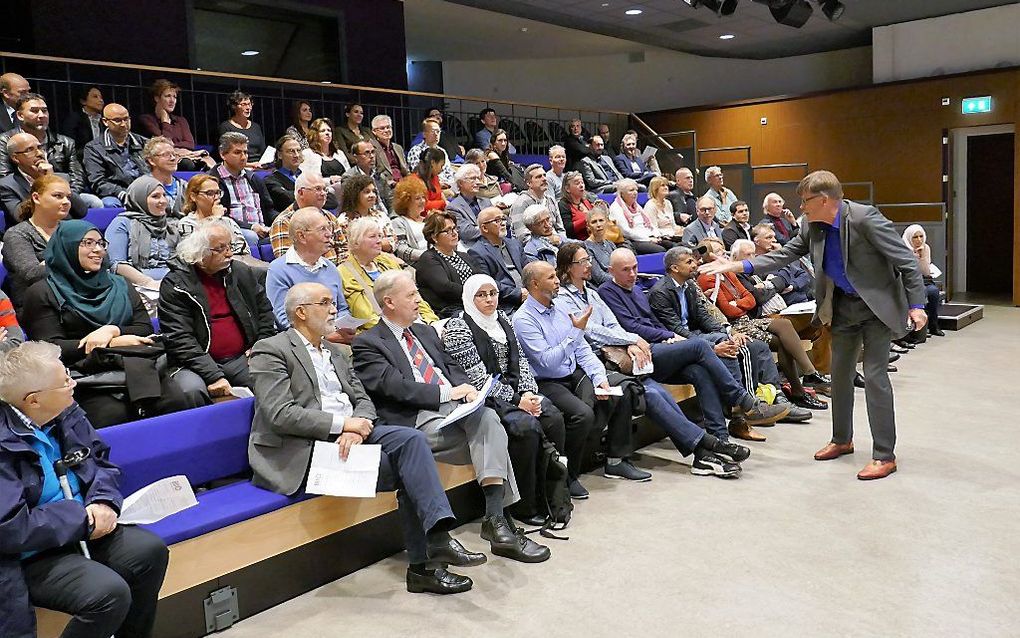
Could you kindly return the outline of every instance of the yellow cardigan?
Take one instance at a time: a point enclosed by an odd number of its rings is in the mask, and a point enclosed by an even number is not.
[[[369,320],[359,328],[358,332],[370,329],[378,323],[379,317],[376,311],[376,305],[371,286],[366,289],[362,282],[368,282],[372,281],[363,267],[352,255],[339,268],[342,280],[343,294],[349,306],[351,314],[357,318]],[[387,253],[381,253],[374,261],[380,272],[398,270],[402,267],[395,257]],[[438,317],[425,300],[420,300],[419,305],[419,310],[422,321],[429,324],[438,321]],[[352,270],[356,272],[358,276],[352,275]]]

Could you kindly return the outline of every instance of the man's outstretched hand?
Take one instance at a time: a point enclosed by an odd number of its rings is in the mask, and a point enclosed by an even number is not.
[[[714,261],[702,264],[698,270],[699,274],[706,274],[713,275],[728,272],[743,272],[743,261],[733,261],[717,257]]]
[[[913,322],[915,330],[919,330],[927,324],[928,320],[926,312],[922,309],[910,309],[908,315],[909,319]]]

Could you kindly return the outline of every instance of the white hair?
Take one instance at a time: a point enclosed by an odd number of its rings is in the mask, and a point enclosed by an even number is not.
[[[734,257],[739,254],[741,250],[750,250],[751,254],[754,254],[756,247],[754,243],[747,239],[739,239],[734,241],[730,248],[731,253]]]
[[[552,145],[548,150],[548,154],[550,158],[551,157],[554,151],[558,151],[566,153],[565,152],[565,148],[561,145]]]
[[[373,129],[381,126],[385,122],[392,124],[392,120],[390,116],[383,114],[379,114],[372,118],[371,122],[371,126]]]
[[[303,171],[294,179],[294,192],[296,197],[299,190],[303,188],[310,188],[314,185],[310,182],[317,177],[320,181],[324,179],[318,171],[312,170],[307,171]]]
[[[38,341],[27,341],[0,354],[0,400],[11,405],[16,405],[22,402],[26,396],[34,391],[32,386],[38,383],[40,378],[44,378],[47,368],[56,363],[60,364],[60,347],[54,344]]]
[[[389,270],[380,274],[373,285],[373,293],[376,301],[381,309],[384,305],[384,300],[401,281],[409,281],[414,285],[414,279],[409,272],[399,270]]]
[[[210,252],[211,246],[210,237],[214,229],[221,228],[232,238],[232,227],[221,217],[202,219],[191,234],[179,241],[176,247],[176,254],[181,260],[190,265],[194,265],[202,261]]]
[[[625,187],[631,187],[638,188],[638,184],[635,179],[628,178],[624,178],[615,182],[615,185],[618,192],[624,190]]]
[[[358,217],[348,225],[347,236],[349,247],[353,248],[360,245],[361,241],[369,231],[374,230],[381,232],[381,226],[379,222],[375,217]]]
[[[709,166],[705,171],[704,177],[706,182],[708,182],[710,178],[718,174],[722,174],[722,169],[718,166]]]
[[[778,198],[785,203],[785,199],[782,196],[775,192],[770,192],[763,198],[762,207],[763,213],[767,208],[769,199],[774,198]]]
[[[551,217],[551,214],[544,204],[533,204],[524,209],[522,220],[526,227],[530,227],[535,224],[542,215],[546,215]]]
[[[454,177],[456,182],[464,181],[470,178],[474,174],[482,175],[480,169],[476,164],[468,163],[466,162],[459,167],[455,173]]]

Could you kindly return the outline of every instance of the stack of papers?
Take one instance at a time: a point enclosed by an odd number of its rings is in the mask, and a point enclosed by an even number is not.
[[[381,445],[371,444],[362,444],[351,447],[346,461],[341,460],[339,444],[320,441],[315,441],[305,492],[312,494],[350,497],[369,498],[375,497],[381,457]]]

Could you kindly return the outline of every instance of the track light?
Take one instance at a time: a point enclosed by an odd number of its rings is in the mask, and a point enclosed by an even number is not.
[[[738,0],[683,0],[693,8],[697,8],[703,6],[720,16],[727,16],[733,14],[737,6]]]
[[[809,3],[805,0],[770,0],[768,4],[773,17],[778,23],[796,28],[801,28],[811,16],[813,9]]]
[[[845,10],[845,5],[838,0],[821,0],[821,8],[823,12],[830,21],[835,21],[839,19]]]

